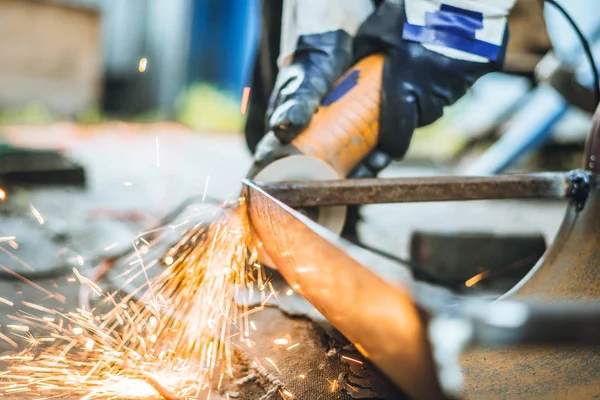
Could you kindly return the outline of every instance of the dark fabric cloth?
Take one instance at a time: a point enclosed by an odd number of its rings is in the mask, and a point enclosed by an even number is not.
[[[261,5],[261,25],[260,40],[254,63],[251,88],[245,130],[245,137],[248,148],[252,154],[255,152],[256,146],[266,132],[266,113],[270,94],[273,89],[278,71],[277,62],[280,46],[281,24],[283,0],[262,0]]]

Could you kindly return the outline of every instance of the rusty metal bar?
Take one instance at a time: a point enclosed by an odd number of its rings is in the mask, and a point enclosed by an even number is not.
[[[312,181],[292,181],[272,183],[261,185],[263,190],[284,203],[292,207],[332,206],[388,203],[502,199],[549,198],[566,198],[569,186],[568,173],[544,173],[525,175],[502,175],[486,177],[465,177],[455,176],[433,177],[361,179]]]

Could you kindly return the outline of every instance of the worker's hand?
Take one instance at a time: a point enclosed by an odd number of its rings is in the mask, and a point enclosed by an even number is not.
[[[281,53],[278,62],[280,68],[267,110],[267,127],[284,143],[288,143],[307,126],[321,101],[341,75],[351,66],[353,39],[354,35],[362,23],[375,10],[371,0],[285,0],[282,18]]]
[[[381,52],[386,54],[384,69],[380,123],[379,150],[393,158],[401,158],[407,152],[414,129],[431,123],[442,116],[444,107],[457,101],[478,78],[487,73],[499,70],[503,63],[508,35],[506,17],[516,0],[449,0],[441,4],[440,0],[386,0],[381,2],[377,10],[368,17],[359,30],[354,41],[354,62],[371,54]]]

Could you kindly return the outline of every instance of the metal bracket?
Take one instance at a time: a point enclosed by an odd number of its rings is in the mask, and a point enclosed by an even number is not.
[[[592,184],[592,173],[588,171],[579,169],[570,171],[567,177],[568,186],[567,193],[567,197],[571,198],[575,203],[578,210],[582,210],[590,192]]]

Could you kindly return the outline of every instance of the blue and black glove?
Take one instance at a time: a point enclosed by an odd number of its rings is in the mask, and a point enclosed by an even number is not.
[[[380,121],[380,132],[378,149],[393,159],[401,159],[407,151],[415,128],[433,123],[442,116],[444,107],[452,104],[462,97],[478,78],[490,72],[499,71],[503,64],[508,36],[506,17],[510,8],[514,5],[514,0],[463,0],[447,1],[455,5],[448,5],[443,2],[431,0],[387,0],[381,2],[374,13],[369,16],[358,31],[354,43],[354,62],[374,53],[385,53]]]

